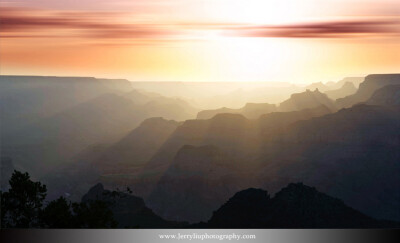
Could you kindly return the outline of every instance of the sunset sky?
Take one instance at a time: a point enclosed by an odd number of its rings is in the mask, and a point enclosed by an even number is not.
[[[400,1],[394,0],[130,0],[0,0],[0,74],[32,75],[85,76],[125,78],[135,81],[265,81],[310,82],[338,80],[346,76],[355,76],[377,73],[400,72]]]

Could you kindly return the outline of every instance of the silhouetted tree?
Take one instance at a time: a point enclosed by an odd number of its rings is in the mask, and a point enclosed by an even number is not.
[[[5,205],[5,201],[3,195],[4,195],[2,191],[0,191],[0,200],[1,210],[0,208],[1,217],[0,228],[4,228],[6,224],[5,219],[6,211],[4,205]]]
[[[117,226],[117,222],[114,220],[112,211],[109,208],[108,203],[98,200],[93,201],[78,203],[73,203],[72,208],[75,215],[75,223],[77,228],[114,228]]]
[[[44,198],[45,200],[47,190],[45,185],[43,185],[39,182],[32,182],[28,173],[24,173],[14,170],[11,179],[9,180],[10,188],[8,192],[3,192],[1,196],[1,217],[2,227],[13,228],[25,228],[38,227],[40,223],[38,217],[43,204]]]
[[[107,202],[96,200],[87,202],[75,203],[70,203],[63,197],[50,202],[43,209],[43,204],[47,191],[46,186],[38,182],[31,181],[28,173],[23,173],[15,170],[10,180],[9,179],[10,188],[8,192],[0,192],[1,202],[1,228],[31,228],[35,227],[56,228],[113,228],[117,226],[117,222],[115,220]]]
[[[50,228],[77,228],[74,217],[71,210],[71,203],[67,201],[63,196],[58,199],[50,202],[43,210],[40,215],[40,221],[43,227]]]

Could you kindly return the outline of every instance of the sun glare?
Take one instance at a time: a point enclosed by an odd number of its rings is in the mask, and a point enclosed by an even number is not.
[[[399,39],[394,0],[381,0],[387,3],[371,4],[372,0],[325,0],[216,0],[116,1],[112,4],[95,4],[90,0],[85,7],[69,2],[64,5],[54,5],[53,1],[43,1],[42,5],[24,3],[26,8],[14,6],[2,12],[5,19],[1,28],[2,70],[3,74],[32,74],[85,75],[112,77],[124,77],[138,81],[148,80],[165,81],[270,81],[313,82],[336,79],[345,75],[367,75],[373,67],[374,72],[395,72],[398,61]],[[361,6],[362,1],[371,3]],[[106,5],[113,8],[104,10]]]

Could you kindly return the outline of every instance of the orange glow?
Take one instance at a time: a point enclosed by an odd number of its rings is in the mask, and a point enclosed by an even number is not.
[[[8,11],[2,17],[1,40],[1,74],[72,75],[106,77],[120,77],[141,81],[151,80],[158,81],[274,81],[307,82],[336,80],[344,76],[363,75],[371,73],[397,72],[400,61],[399,14],[392,8],[399,5],[397,1],[376,1],[368,0],[338,1],[328,0],[324,6],[313,0],[299,1],[230,0],[202,1],[198,0],[134,1],[97,1],[86,0],[79,4],[56,4],[51,1],[40,1],[35,5],[30,1],[22,1],[14,5],[4,2],[0,6]]]

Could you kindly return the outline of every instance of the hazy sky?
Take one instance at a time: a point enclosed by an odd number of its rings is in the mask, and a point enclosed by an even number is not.
[[[30,0],[0,0],[0,74],[22,74],[76,76],[119,77],[132,80],[177,81],[274,81],[307,82],[337,80],[345,76],[365,75],[369,73],[400,72],[400,1],[396,0],[219,0]]]

